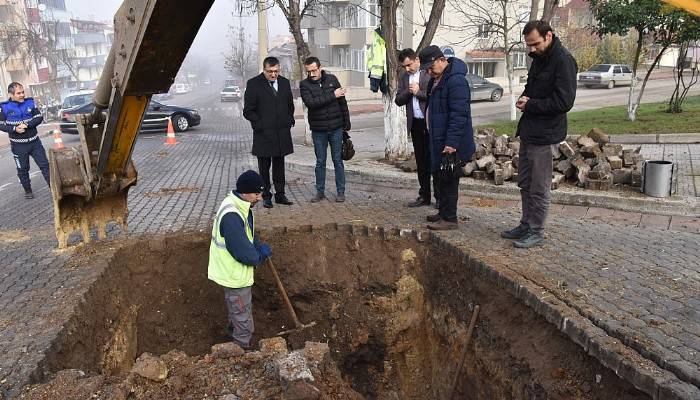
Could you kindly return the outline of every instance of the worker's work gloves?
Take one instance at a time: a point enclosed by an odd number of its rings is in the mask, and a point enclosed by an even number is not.
[[[271,257],[272,255],[272,251],[271,247],[267,244],[261,244],[259,248],[259,252],[263,259],[267,259]]]

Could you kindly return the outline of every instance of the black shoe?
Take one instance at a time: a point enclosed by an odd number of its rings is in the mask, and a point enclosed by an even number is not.
[[[514,242],[514,246],[518,248],[529,248],[540,245],[544,241],[544,237],[542,233],[538,233],[531,230],[530,229],[525,236],[518,240]]]
[[[435,213],[437,214],[430,215],[426,217],[426,219],[427,221],[432,223],[437,222],[441,220],[439,213]]]
[[[293,202],[289,200],[286,196],[287,195],[278,195],[280,196],[275,196],[275,201],[277,204],[288,205],[293,205]]]
[[[439,220],[439,221],[427,225],[427,228],[431,230],[457,230],[458,228],[458,223],[456,222],[449,221],[443,220]]]
[[[263,207],[266,208],[273,208],[273,204],[271,199],[264,199],[263,202]]]
[[[33,193],[31,189],[27,190],[25,190],[25,199],[34,199],[34,197]]]
[[[513,239],[518,240],[523,238],[529,232],[529,228],[526,227],[522,225],[519,225],[519,226],[510,230],[502,231],[500,235],[504,238],[509,239]]]
[[[418,197],[417,199],[407,205],[407,207],[413,208],[423,206],[430,205],[430,200],[427,200],[421,197]]]

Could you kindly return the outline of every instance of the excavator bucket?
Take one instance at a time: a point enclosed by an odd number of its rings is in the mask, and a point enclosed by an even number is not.
[[[54,209],[55,230],[59,248],[67,247],[69,237],[74,233],[81,233],[84,242],[91,242],[91,229],[96,229],[98,238],[104,240],[108,223],[115,221],[123,230],[127,229],[128,210],[127,205],[128,189],[136,183],[137,175],[133,162],[129,160],[124,173],[108,175],[106,185],[100,186],[108,190],[94,190],[100,187],[91,172],[97,161],[96,152],[90,150],[88,143],[95,140],[95,134],[100,134],[100,124],[97,128],[77,123],[81,139],[81,146],[74,148],[50,149],[49,158],[51,173],[51,186]],[[84,122],[83,117],[78,120]]]

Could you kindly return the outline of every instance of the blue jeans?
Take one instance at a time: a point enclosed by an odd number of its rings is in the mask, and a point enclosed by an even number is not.
[[[328,143],[331,149],[331,155],[335,171],[335,181],[338,194],[344,194],[345,190],[345,183],[344,164],[341,157],[342,145],[342,129],[336,129],[338,130],[325,132],[312,131],[312,136],[316,158],[315,174],[316,180],[316,187],[317,193],[323,194],[325,190],[326,163]]]

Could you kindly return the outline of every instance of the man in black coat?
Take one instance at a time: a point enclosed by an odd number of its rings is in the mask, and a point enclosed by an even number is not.
[[[345,178],[342,154],[343,131],[349,131],[351,127],[347,102],[345,98],[346,89],[342,87],[336,77],[322,70],[319,59],[315,57],[310,57],[305,60],[305,68],[308,78],[300,82],[300,92],[302,99],[308,110],[308,120],[312,135],[316,159],[315,173],[316,181],[316,194],[311,202],[315,203],[325,199],[325,181],[327,149],[330,144],[331,156],[335,171],[335,180],[337,193],[336,202],[345,202]]]
[[[514,246],[521,248],[529,248],[540,244],[544,238],[544,226],[550,203],[550,192],[552,176],[552,146],[556,146],[567,137],[567,112],[573,107],[576,94],[576,81],[577,65],[575,60],[555,36],[551,27],[546,21],[528,21],[523,30],[523,36],[533,59],[524,91],[515,106],[523,113],[518,125],[517,134],[521,140],[518,167],[518,185],[521,189],[522,209],[522,218],[518,227],[501,233],[502,238],[515,239]]]
[[[430,183],[431,179],[429,139],[425,119],[427,103],[427,91],[430,78],[426,71],[420,70],[420,64],[419,57],[412,48],[406,48],[399,53],[398,59],[405,71],[399,79],[399,83],[395,99],[395,103],[399,106],[406,106],[407,128],[411,135],[417,167],[417,172],[419,183],[419,195],[416,200],[408,204],[408,207],[417,207],[431,204],[431,192]]]
[[[279,204],[290,205],[294,204],[285,196],[285,181],[284,156],[294,153],[290,129],[295,125],[293,97],[289,80],[280,75],[280,61],[274,57],[266,57],[263,62],[263,72],[259,75],[248,80],[244,97],[244,103],[243,116],[250,121],[253,131],[253,139],[252,154],[258,157],[259,172],[264,181],[263,204],[265,208],[273,208],[270,178],[270,166],[273,174],[272,180],[275,188],[275,202]]]

